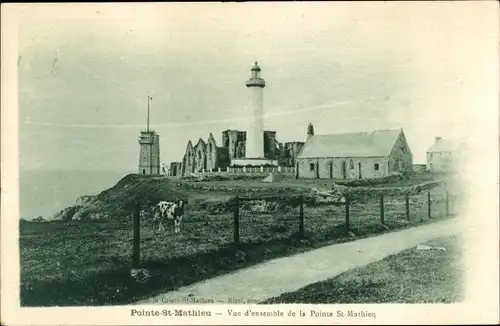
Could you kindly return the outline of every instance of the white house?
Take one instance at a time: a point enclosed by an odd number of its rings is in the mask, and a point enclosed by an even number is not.
[[[456,164],[459,159],[461,151],[464,147],[464,143],[459,143],[441,138],[442,137],[435,137],[435,141],[433,145],[428,149],[426,153],[427,163],[427,170],[433,172],[451,172],[454,168]]]

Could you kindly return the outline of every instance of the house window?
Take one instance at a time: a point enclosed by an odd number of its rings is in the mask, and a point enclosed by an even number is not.
[[[380,164],[376,163],[374,165],[374,170],[377,171],[379,170],[379,165]]]
[[[310,171],[314,171],[315,167],[315,164],[314,163],[310,163]]]
[[[433,154],[431,152],[430,157],[431,161],[433,158]]]
[[[353,160],[350,160],[350,164],[349,165],[351,170],[354,169],[354,164]]]

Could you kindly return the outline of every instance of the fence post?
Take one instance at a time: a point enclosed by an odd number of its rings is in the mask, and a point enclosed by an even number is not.
[[[350,223],[349,219],[350,217],[349,206],[349,202],[350,201],[346,200],[345,205],[345,221],[346,233],[349,233],[350,231]]]
[[[384,212],[384,195],[382,192],[380,195],[380,223],[383,225],[385,225],[385,222],[384,217],[385,219]]]
[[[445,215],[446,217],[449,216],[449,197],[448,190],[445,190]]]
[[[133,227],[133,252],[132,256],[133,264],[132,262],[133,268],[138,268],[140,264],[140,206],[137,204],[134,211],[134,215],[133,220],[134,218]]]
[[[238,196],[236,196],[234,200],[235,200],[234,221],[234,229],[233,233],[234,237],[234,244],[237,245],[239,244],[239,200]]]
[[[429,191],[427,195],[428,209],[428,217],[429,219],[432,218],[431,211],[431,196]]]
[[[304,209],[303,211],[304,199],[302,194],[300,197],[299,216],[299,233],[301,237],[303,237],[305,232],[304,231]]]
[[[409,195],[407,192],[405,195],[405,199],[406,215],[406,219],[409,223],[410,220],[410,216],[409,201]]]

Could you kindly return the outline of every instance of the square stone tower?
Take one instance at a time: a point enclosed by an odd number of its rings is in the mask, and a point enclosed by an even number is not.
[[[139,166],[138,173],[144,175],[160,175],[160,156],[159,135],[154,131],[141,131],[141,136],[139,137],[140,151],[139,162]]]

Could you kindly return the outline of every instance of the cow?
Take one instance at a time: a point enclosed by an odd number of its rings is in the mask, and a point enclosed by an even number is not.
[[[184,214],[184,210],[185,200],[179,200],[174,202],[164,201],[160,201],[153,209],[153,220],[155,227],[158,222],[158,231],[162,231],[163,227],[162,220],[171,219],[174,221],[175,229],[175,233],[180,233],[180,225]]]

